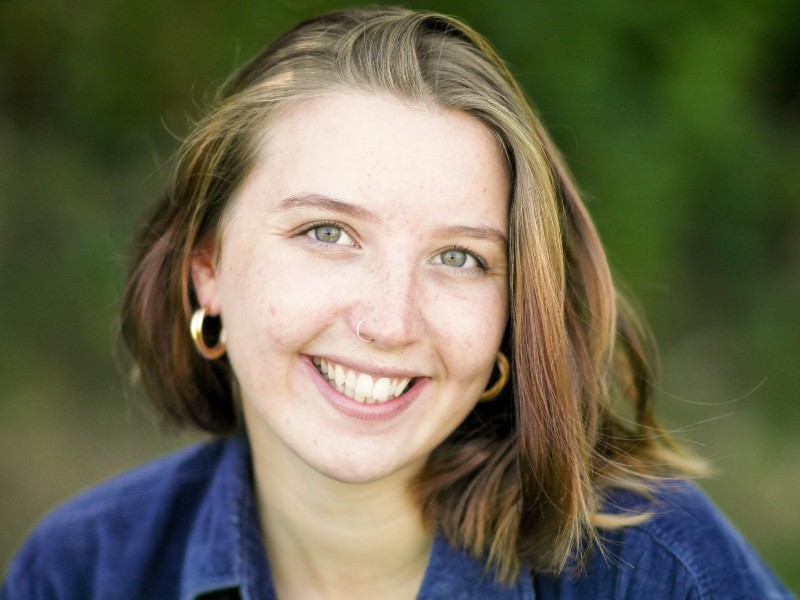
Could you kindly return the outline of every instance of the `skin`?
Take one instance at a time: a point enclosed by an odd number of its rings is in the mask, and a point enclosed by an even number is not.
[[[431,453],[470,413],[490,377],[507,318],[508,167],[497,140],[485,126],[465,114],[405,103],[390,97],[353,92],[341,93],[290,104],[272,121],[256,167],[238,191],[222,235],[222,248],[200,246],[193,259],[193,278],[199,300],[211,314],[220,314],[225,328],[228,356],[237,378],[254,459],[255,481],[265,542],[279,598],[414,598],[423,576],[432,539],[408,493],[408,485]],[[321,357],[376,377],[414,377],[417,383],[400,400],[363,406],[333,390],[314,367],[310,357]],[[360,342],[354,330],[362,318],[361,335],[375,342]]]

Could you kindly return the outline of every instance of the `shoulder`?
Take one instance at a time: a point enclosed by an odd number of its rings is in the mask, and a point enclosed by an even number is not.
[[[107,481],[71,499],[47,515],[36,527],[11,564],[2,591],[2,598],[93,598],[97,577],[133,578],[152,570],[168,568],[166,560],[160,567],[148,563],[156,557],[179,553],[190,533],[192,524],[231,440],[221,440],[189,448],[151,462]],[[119,581],[119,588],[136,589],[136,581]]]
[[[140,526],[152,519],[159,520],[157,515],[166,513],[170,503],[182,503],[197,488],[207,485],[224,450],[224,440],[190,447],[147,463],[108,480],[78,495],[59,506],[45,517],[34,531],[32,538],[46,537],[50,540],[65,533],[90,527],[95,531],[99,527],[109,527],[128,522],[137,522]],[[145,517],[149,517],[148,521],[141,521]]]
[[[557,578],[539,578],[542,590],[541,598],[611,597],[618,598],[792,598],[789,593],[772,574],[737,530],[696,486],[683,480],[661,483],[648,499],[630,491],[616,490],[608,494],[605,510],[614,514],[631,514],[650,513],[650,517],[639,525],[601,531],[602,549],[596,549],[584,571],[578,576],[565,575]]]

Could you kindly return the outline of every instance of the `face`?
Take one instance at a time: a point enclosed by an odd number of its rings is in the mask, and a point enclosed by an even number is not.
[[[483,124],[465,114],[406,104],[390,98],[352,92],[292,103],[273,119],[256,166],[238,191],[222,232],[220,249],[197,250],[193,262],[193,277],[199,300],[213,314],[220,314],[225,330],[228,356],[239,385],[248,430],[255,451],[267,462],[298,465],[339,481],[367,482],[417,471],[431,451],[459,425],[475,405],[492,372],[507,318],[508,168],[497,140]]]

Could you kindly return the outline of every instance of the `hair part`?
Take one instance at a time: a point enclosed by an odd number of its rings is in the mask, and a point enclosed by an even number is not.
[[[336,11],[306,21],[275,41],[234,75],[211,110],[183,143],[169,187],[135,240],[133,261],[121,305],[121,329],[150,398],[172,422],[224,435],[241,427],[235,396],[235,378],[226,359],[206,361],[191,346],[188,322],[197,303],[190,278],[191,259],[199,244],[220,239],[237,190],[252,169],[272,119],[283,106],[299,100],[349,90],[388,95],[435,109],[462,111],[479,120],[497,135],[510,165],[512,196],[510,204],[510,319],[502,348],[511,361],[512,385],[496,401],[481,404],[429,458],[413,487],[425,517],[439,526],[452,542],[486,559],[500,581],[510,581],[520,567],[556,574],[598,544],[598,527],[631,524],[637,519],[598,514],[605,488],[621,486],[645,492],[650,481],[694,468],[656,423],[651,410],[652,378],[645,339],[615,288],[599,238],[560,155],[509,70],[484,38],[455,18],[397,8],[377,8]],[[623,403],[633,407],[634,416],[628,423],[616,415]]]

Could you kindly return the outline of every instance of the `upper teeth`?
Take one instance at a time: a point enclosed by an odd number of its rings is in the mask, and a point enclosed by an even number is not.
[[[313,362],[318,369],[338,391],[357,401],[364,403],[381,403],[401,395],[410,381],[410,378],[374,378],[369,374],[357,372],[321,358],[314,357]]]

